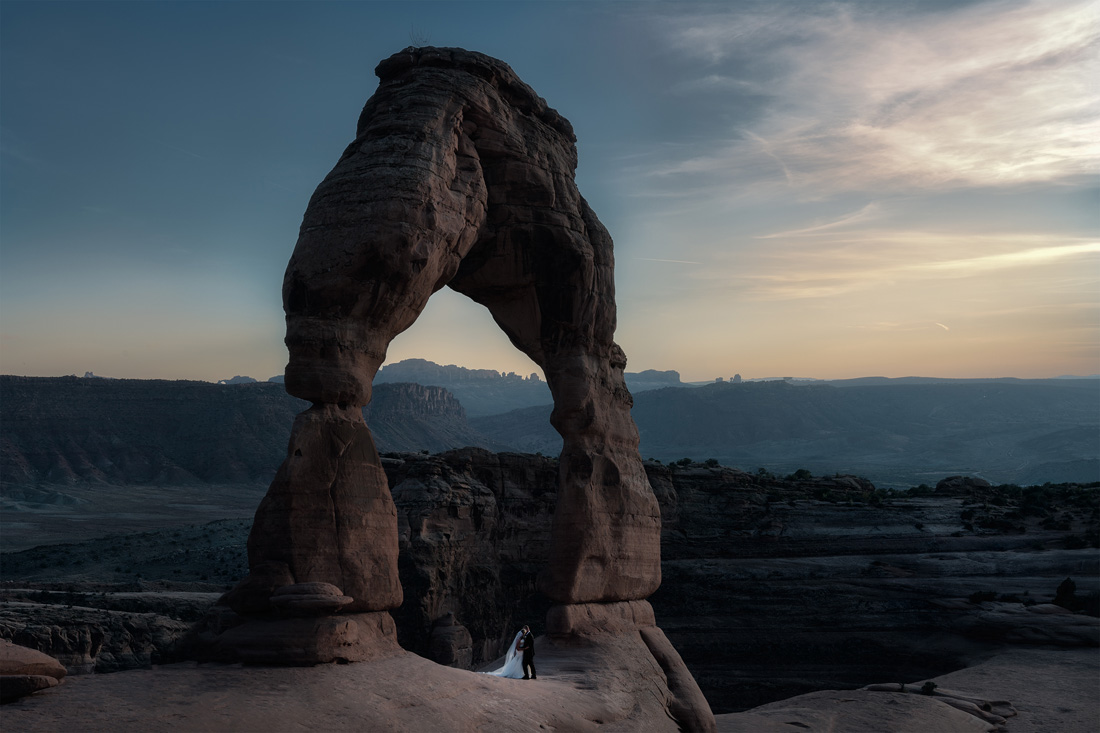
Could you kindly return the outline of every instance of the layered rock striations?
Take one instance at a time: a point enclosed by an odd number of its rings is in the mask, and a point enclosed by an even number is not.
[[[660,513],[638,454],[638,433],[630,414],[632,399],[624,382],[625,355],[613,339],[616,322],[611,237],[575,187],[576,141],[571,126],[501,61],[460,49],[410,48],[383,61],[376,70],[381,84],[360,115],[356,137],[312,196],[282,286],[290,360],[285,373],[286,391],[313,404],[295,420],[287,456],[258,511],[248,543],[250,573],[225,599],[238,612],[255,620],[223,635],[226,646],[255,653],[262,638],[300,637],[300,648],[317,635],[335,635],[336,644],[318,644],[317,661],[370,658],[380,646],[374,633],[345,641],[344,632],[279,617],[271,599],[285,588],[325,582],[350,599],[344,611],[372,616],[363,623],[386,634],[385,612],[400,606],[397,515],[382,466],[360,408],[370,402],[373,382],[392,339],[413,324],[434,292],[446,285],[485,306],[515,346],[541,366],[554,400],[551,422],[563,440],[547,563],[538,582],[541,592],[560,605],[643,603],[660,585]],[[693,714],[691,727],[714,728],[705,700]],[[664,669],[675,651],[659,644],[649,650]],[[678,700],[702,700],[696,687],[673,692]],[[580,619],[606,610],[578,608],[561,612]],[[668,678],[691,688],[695,683],[681,675]]]

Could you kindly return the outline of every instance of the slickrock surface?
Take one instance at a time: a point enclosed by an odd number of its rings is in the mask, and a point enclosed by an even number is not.
[[[1100,729],[1100,706],[1097,702],[1097,691],[1100,687],[1100,655],[1095,650],[1073,649],[1014,649],[962,670],[932,679],[938,689],[982,700],[1009,703],[990,705],[990,713],[976,711],[969,713],[946,704],[942,698],[920,694],[922,680],[907,686],[907,694],[861,690],[814,692],[737,713],[716,716],[720,733],[776,733],[797,730],[834,730],[849,733],[946,733],[970,731],[1005,731],[1009,733],[1088,733]],[[986,722],[982,717],[996,719],[998,711],[1007,714],[1002,724]]]
[[[47,692],[3,708],[5,728],[30,732],[62,729],[135,731],[158,730],[328,730],[413,731],[420,733],[490,730],[515,731],[554,729],[576,731],[677,731],[680,725],[665,712],[670,704],[664,674],[637,634],[578,639],[564,646],[542,637],[536,640],[538,681],[509,680],[441,666],[407,652],[376,662],[303,668],[281,668],[186,664],[107,675],[83,676],[64,687],[65,696]]]
[[[437,665],[410,654],[370,663],[302,668],[275,668],[185,664],[111,674],[69,678],[65,684],[3,707],[4,727],[22,731],[89,730],[289,730],[296,729],[409,731],[415,733],[488,730],[527,731],[551,730],[637,732],[678,730],[678,723],[665,715],[660,671],[635,639],[611,636],[592,646],[558,646],[544,638],[537,639],[538,681],[505,680]],[[1002,729],[1008,733],[1094,733],[1100,723],[1095,693],[1100,680],[1100,660],[1094,650],[1034,650],[1013,650],[967,669],[933,679],[938,686],[989,700],[1008,700],[1016,712]],[[924,695],[849,690],[817,692],[743,712],[716,716],[719,731],[727,733],[766,733],[802,730],[842,730],[846,733],[907,733],[991,731],[994,727],[967,713]]]

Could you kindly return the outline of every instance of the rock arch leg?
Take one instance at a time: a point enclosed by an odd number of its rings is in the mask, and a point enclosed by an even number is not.
[[[248,544],[250,573],[224,600],[240,613],[261,618],[280,613],[279,601],[289,596],[335,595],[343,612],[379,613],[399,606],[403,598],[397,571],[398,538],[396,512],[370,431],[363,421],[361,408],[370,401],[372,381],[393,338],[416,320],[432,294],[450,280],[477,237],[485,215],[486,190],[471,142],[462,132],[463,105],[445,84],[445,76],[437,75],[403,94],[396,114],[382,94],[367,102],[356,138],[311,198],[284,281],[283,293],[290,361],[286,369],[286,391],[314,404],[296,418],[286,458],[258,510]],[[322,613],[324,602],[313,598]],[[357,653],[343,648],[344,657]]]
[[[624,381],[625,356],[613,339],[616,317],[614,297],[612,243],[607,231],[573,188],[568,216],[561,223],[547,222],[542,212],[520,201],[490,208],[490,220],[497,222],[467,256],[450,286],[487,306],[510,340],[543,368],[554,398],[553,425],[563,437],[557,505],[553,524],[550,561],[540,580],[540,589],[553,600],[567,604],[640,600],[652,594],[660,585],[660,514],[638,452],[638,433],[629,411],[633,403]],[[492,187],[497,172],[487,166],[486,177]]]

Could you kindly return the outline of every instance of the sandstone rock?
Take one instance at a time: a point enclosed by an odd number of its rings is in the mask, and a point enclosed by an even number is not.
[[[308,666],[338,662],[359,662],[382,659],[403,654],[396,640],[396,629],[392,619],[387,612],[375,612],[330,616],[266,619],[253,619],[225,631],[217,640],[224,656],[250,664],[272,664],[298,666]]]
[[[271,596],[270,601],[275,608],[291,615],[307,616],[331,614],[352,603],[354,599],[344,595],[341,590],[332,584],[315,582],[290,585],[280,588]]]
[[[232,589],[221,597],[218,604],[224,604],[243,616],[261,614],[272,610],[271,597],[276,589],[296,584],[287,562],[279,561],[250,562],[249,574]]]
[[[718,730],[722,733],[770,733],[782,731],[935,731],[939,733],[991,733],[999,729],[997,725],[987,722],[932,697],[908,694],[854,690],[815,692],[755,708],[748,712],[719,716]]]
[[[513,343],[542,367],[556,404],[551,422],[564,438],[550,561],[540,585],[558,603],[600,602],[646,598],[660,583],[659,511],[637,454],[638,434],[630,415],[631,399],[622,374],[627,360],[613,340],[615,318],[612,241],[575,186],[576,150],[572,127],[500,61],[460,49],[410,48],[379,64],[380,87],[362,111],[355,139],[312,197],[283,284],[290,361],[286,370],[286,391],[326,409],[350,409],[370,402],[372,382],[393,337],[413,324],[433,292],[447,285],[486,306]],[[360,566],[371,573],[372,588],[358,589],[334,579],[331,561],[349,551],[321,522],[295,518],[291,505],[306,514],[325,504],[317,474],[328,473],[337,451],[332,445],[301,470],[292,472],[299,429],[295,428],[290,454],[258,514],[249,562],[286,561],[296,581],[332,581],[355,599],[355,611],[398,606],[396,558],[378,548],[397,546],[390,539],[386,496],[358,507],[374,530],[347,544],[374,555]],[[377,459],[360,464],[363,474],[381,475]],[[311,565],[287,555],[327,557]]]
[[[1089,647],[1100,647],[1100,622],[1094,617],[1074,614],[1063,609],[1057,611],[1041,608],[1037,611],[1018,603],[985,603],[978,611],[953,619],[951,626],[973,636],[1016,644],[1039,644],[1066,647],[1084,646]],[[1054,604],[1039,604],[1048,607]]]
[[[672,697],[669,704],[669,712],[681,725],[684,730],[693,731],[717,731],[716,723],[709,704],[692,675],[675,649],[659,627],[653,625],[640,628],[639,632],[645,644],[665,674],[668,688]]]
[[[630,633],[641,627],[656,626],[652,605],[644,601],[632,601],[606,604],[565,604],[552,607],[547,615],[547,633],[552,636],[583,636],[597,634],[617,634]]]
[[[0,675],[11,675],[48,676],[60,680],[66,676],[66,669],[59,661],[48,655],[34,649],[15,644],[5,639],[0,639]]]
[[[972,489],[983,489],[992,487],[990,482],[982,478],[967,476],[951,476],[943,479],[938,482],[935,488],[936,493],[948,494],[949,495],[955,494]]]
[[[184,646],[191,624],[153,613],[135,613],[80,607],[25,603],[2,603],[0,607],[0,637],[39,651],[56,659],[64,673],[83,674],[150,666],[154,663],[170,661],[178,656]]]
[[[561,646],[598,644],[608,637],[640,638],[652,658],[663,672],[669,695],[667,703],[669,713],[686,731],[716,731],[715,719],[708,702],[678,653],[656,624],[652,607],[646,601],[630,601],[606,604],[574,604],[553,606],[547,616],[547,629],[549,640]]]
[[[886,683],[869,685],[862,688],[867,691],[896,692],[914,694],[925,694],[995,726],[1003,726],[1007,718],[1017,715],[1016,710],[1008,700],[985,699],[942,688],[927,680],[908,685]]]
[[[66,670],[59,661],[37,650],[14,644],[6,639],[0,639],[0,702],[9,702],[43,689],[57,685],[66,675]]]
[[[41,690],[55,686],[60,683],[57,678],[46,675],[0,675],[0,703],[7,703]]]
[[[442,665],[460,668],[468,668],[472,662],[473,652],[471,635],[465,626],[457,622],[453,613],[449,613],[436,622],[430,635],[428,654],[429,658]]]
[[[396,571],[398,549],[396,513],[379,459],[359,408],[319,405],[301,413],[295,421],[287,456],[258,510],[248,542],[250,568],[257,570],[225,599],[241,614],[268,611],[270,595],[285,583],[272,586],[271,574],[284,566],[294,583],[319,582],[335,585],[353,599],[346,611],[381,611],[400,605],[402,594]]]

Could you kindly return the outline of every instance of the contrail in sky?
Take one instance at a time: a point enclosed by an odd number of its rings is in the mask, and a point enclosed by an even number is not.
[[[668,259],[646,258],[638,257],[634,259],[646,261],[657,262],[672,263],[685,264],[700,265],[704,263],[693,261],[688,261]]]
[[[937,322],[934,324],[942,328],[946,331],[950,331],[949,327],[941,323]]]

